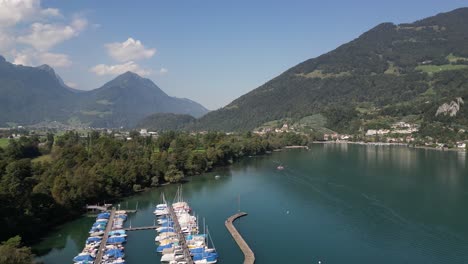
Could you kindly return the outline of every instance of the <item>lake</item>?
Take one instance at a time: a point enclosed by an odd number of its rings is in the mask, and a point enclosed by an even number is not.
[[[256,263],[387,263],[468,263],[468,170],[466,153],[448,152],[401,147],[348,145],[344,144],[315,144],[308,150],[290,150],[259,157],[249,157],[227,168],[219,169],[214,172],[188,178],[189,182],[183,185],[183,195],[200,219],[205,218],[220,258],[218,263],[242,263],[243,255],[224,226],[224,221],[239,210],[247,212],[248,216],[235,221],[236,226],[256,255]],[[38,259],[48,264],[72,263],[72,259],[83,247],[94,218],[83,217],[58,228],[33,249],[41,255]],[[138,213],[129,215],[126,225],[145,226],[154,224],[153,208],[159,202],[162,191],[170,201],[175,194],[177,185],[168,185],[124,199],[120,204],[121,208],[134,209],[138,203]],[[160,256],[155,252],[155,230],[129,232],[125,251],[127,263],[159,263]],[[284,170],[275,169],[280,164],[284,166]]]

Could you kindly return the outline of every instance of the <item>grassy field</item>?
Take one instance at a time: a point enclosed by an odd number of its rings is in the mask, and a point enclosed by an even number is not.
[[[9,142],[9,139],[7,138],[0,138],[0,147],[3,148],[7,146]]]
[[[45,155],[43,155],[33,159],[32,162],[40,162],[51,161],[52,159],[51,155],[49,154]]]
[[[456,62],[460,60],[463,61],[468,61],[468,58],[463,57],[459,57],[455,56],[451,53],[452,54],[449,54],[446,58],[448,61],[454,63],[452,62]]]
[[[298,76],[306,78],[318,78],[322,79],[329,78],[336,78],[345,76],[349,76],[352,74],[349,72],[331,73],[324,73],[320,70],[313,70],[315,71],[306,74],[302,73],[296,75]]]
[[[457,65],[447,64],[445,65],[420,65],[416,67],[416,70],[419,70],[431,74],[443,71],[453,70],[457,70],[464,69],[468,68],[468,65]]]

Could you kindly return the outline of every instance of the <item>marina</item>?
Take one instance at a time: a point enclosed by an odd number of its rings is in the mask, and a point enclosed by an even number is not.
[[[218,259],[218,254],[211,239],[211,244],[212,248],[209,247],[209,234],[208,227],[203,222],[203,233],[199,233],[199,227],[198,218],[190,214],[192,211],[188,203],[183,200],[182,195],[182,187],[178,187],[174,203],[168,204],[163,193],[161,197],[162,203],[157,205],[154,213],[160,226],[156,229],[158,233],[155,239],[158,246],[156,251],[162,254],[161,259],[161,263],[179,264],[202,264],[217,263]]]
[[[123,244],[126,243],[126,237],[125,230],[122,229],[123,223],[127,217],[126,212],[121,210],[115,211],[117,210],[113,207],[110,212],[106,210],[109,206],[107,206],[102,208],[102,212],[96,217],[96,221],[92,226],[89,232],[90,236],[87,238],[84,250],[72,259],[77,264],[87,264],[91,263],[96,264],[125,264],[124,257],[124,248]],[[100,210],[101,208],[94,208]]]
[[[189,178],[189,182],[183,185],[183,196],[199,219],[200,233],[203,233],[203,216],[219,253],[218,263],[227,264],[243,263],[245,256],[226,228],[225,221],[239,210],[238,197],[242,198],[241,211],[249,214],[233,222],[235,227],[255,254],[255,263],[361,263],[468,263],[468,215],[465,210],[466,202],[468,156],[463,156],[458,153],[415,149],[395,146],[372,146],[333,144],[314,144],[309,151],[295,150],[276,152],[269,156],[246,159],[227,168]],[[68,263],[82,250],[90,228],[96,219],[83,217],[67,223],[48,235],[41,243],[35,246],[39,262],[50,264]],[[161,192],[172,202],[177,193],[178,185],[168,185],[122,199],[121,205],[133,209],[139,204],[137,213],[128,215],[124,228],[151,227],[158,225],[154,212],[155,208],[161,201]],[[129,264],[150,263],[160,264],[161,253],[157,253],[155,241],[156,231],[152,229],[127,231],[128,241],[125,245],[125,262]],[[422,207],[422,199],[427,199],[435,206]],[[283,243],[287,237],[294,238],[294,243]],[[280,171],[275,168],[280,162],[286,168]],[[281,250],[273,250],[281,244]]]

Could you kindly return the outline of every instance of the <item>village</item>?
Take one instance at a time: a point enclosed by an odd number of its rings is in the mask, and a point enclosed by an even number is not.
[[[442,149],[449,149],[447,148],[462,150],[466,150],[468,141],[458,141],[453,144],[451,144],[444,142],[439,142],[430,137],[425,137],[421,138],[418,134],[419,130],[419,125],[400,121],[392,124],[390,128],[373,129],[369,129],[358,134],[342,134],[335,132],[325,133],[318,135],[317,141],[322,142],[335,142],[339,143],[354,142],[374,144],[378,143],[407,145],[424,147]],[[258,135],[264,135],[270,133],[296,133],[303,134],[305,133],[293,125],[285,123],[280,127],[275,128],[267,127],[252,132]],[[461,129],[458,133],[465,133],[466,131]]]

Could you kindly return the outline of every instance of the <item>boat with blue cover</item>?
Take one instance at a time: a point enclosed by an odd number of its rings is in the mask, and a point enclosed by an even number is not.
[[[97,219],[109,219],[110,217],[110,213],[106,212],[98,214]]]
[[[126,238],[124,237],[119,236],[115,237],[109,237],[107,240],[107,244],[122,244],[126,242]]]
[[[118,249],[114,248],[116,249],[110,249],[106,250],[104,254],[107,256],[114,258],[123,258],[125,255],[123,251],[123,250]]]
[[[176,244],[172,243],[168,243],[170,244],[162,245],[158,246],[156,250],[159,253],[163,253],[161,252],[165,249],[171,248]]]
[[[75,256],[73,259],[74,262],[92,261],[94,261],[94,257],[89,254],[82,254]]]

